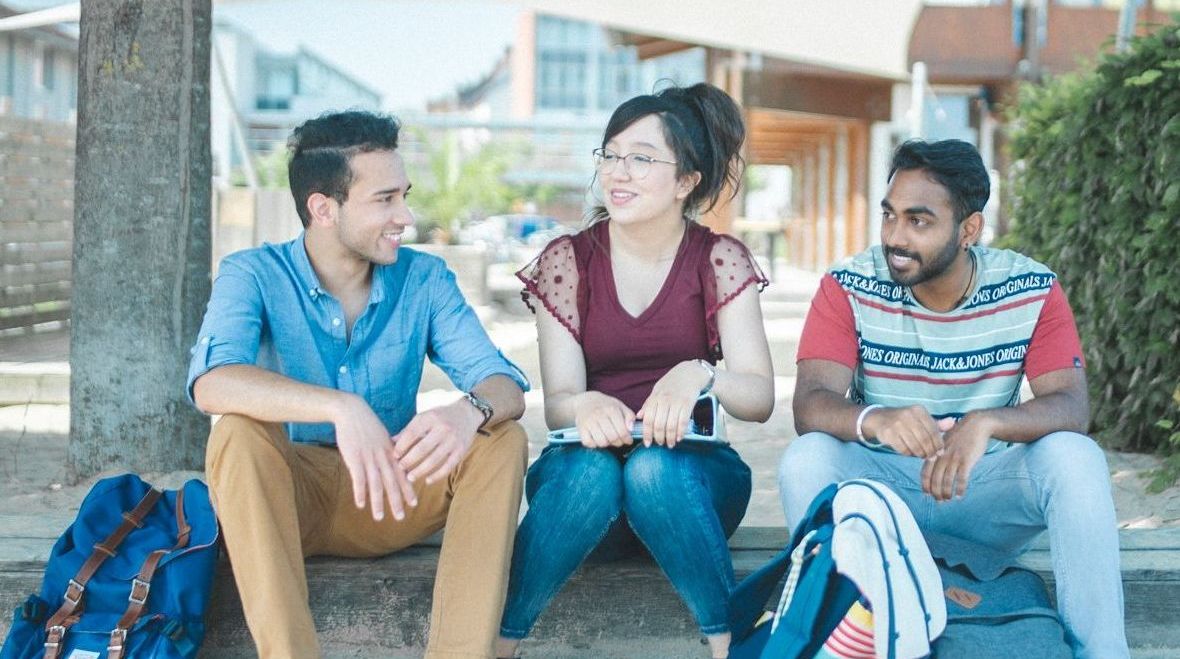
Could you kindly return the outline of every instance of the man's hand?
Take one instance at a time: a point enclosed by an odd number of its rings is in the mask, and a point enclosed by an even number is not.
[[[575,414],[575,423],[582,445],[588,448],[606,448],[610,446],[626,446],[633,442],[631,432],[636,416],[625,404],[613,397],[597,392],[586,392]]]
[[[974,412],[965,416],[944,434],[944,449],[940,454],[924,463],[922,473],[922,489],[938,501],[946,501],[956,496],[965,496],[970,473],[985,451],[989,440],[993,434],[993,425],[986,413]]]
[[[866,415],[862,424],[862,431],[866,438],[875,439],[882,444],[890,447],[899,454],[927,458],[935,456],[945,446],[941,434],[952,427],[953,421],[949,419],[941,420],[937,423],[925,408],[919,405],[915,405],[904,408],[883,408],[872,410]]]
[[[424,477],[428,485],[444,478],[458,465],[466,454],[483,419],[483,414],[464,398],[451,404],[427,410],[416,415],[401,432],[394,436],[394,452],[402,468],[408,471],[408,477],[411,482],[416,482]]]
[[[368,497],[374,521],[383,519],[386,499],[395,519],[404,519],[404,505],[413,506],[417,504],[416,496],[394,452],[394,445],[386,428],[366,402],[358,396],[348,395],[339,407],[333,420],[338,448],[352,481],[355,506],[363,508]]]
[[[636,417],[643,422],[643,440],[645,447],[655,443],[672,448],[684,437],[693,408],[701,390],[708,381],[708,374],[694,360],[679,363],[658,380]]]

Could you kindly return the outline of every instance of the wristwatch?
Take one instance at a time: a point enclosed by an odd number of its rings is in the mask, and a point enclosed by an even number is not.
[[[469,392],[464,395],[464,399],[466,400],[482,414],[483,420],[477,428],[477,432],[483,430],[484,426],[489,422],[494,415],[494,411],[490,403],[480,397],[472,392]]]
[[[712,389],[714,385],[716,376],[716,371],[714,365],[704,359],[697,359],[696,361],[705,371],[708,375],[708,379],[706,383],[699,392],[698,396],[702,396],[709,393]]]

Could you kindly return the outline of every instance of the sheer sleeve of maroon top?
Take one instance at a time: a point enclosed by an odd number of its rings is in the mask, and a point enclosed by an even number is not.
[[[704,286],[706,322],[710,351],[717,358],[721,357],[720,337],[716,316],[719,310],[734,299],[749,286],[754,285],[761,291],[770,283],[745,245],[734,237],[723,234],[713,234],[713,241],[708,260],[703,266],[708,269],[700,276]]]
[[[515,274],[523,284],[522,298],[531,310],[536,314],[538,303],[564,326],[578,342],[582,342],[579,296],[584,294],[580,286],[580,278],[572,236],[563,236],[554,240],[528,265]]]

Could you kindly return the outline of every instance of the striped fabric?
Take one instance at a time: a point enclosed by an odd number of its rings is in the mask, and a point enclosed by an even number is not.
[[[820,651],[816,653],[815,659],[876,659],[873,620],[872,613],[858,600],[852,606],[836,628],[829,637]]]
[[[851,396],[854,401],[891,407],[922,405],[936,418],[958,418],[973,410],[1018,404],[1025,356],[1045,300],[1056,278],[1045,266],[1014,251],[972,247],[977,262],[978,282],[968,302],[945,314],[929,311],[916,302],[908,287],[892,282],[881,247],[877,245],[833,267],[831,274],[847,294],[853,312],[858,340],[859,360],[853,379]],[[993,440],[988,451],[1007,445]]]

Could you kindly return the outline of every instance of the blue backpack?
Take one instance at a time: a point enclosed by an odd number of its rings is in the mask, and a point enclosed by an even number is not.
[[[784,550],[740,583],[730,598],[731,659],[811,659],[820,651],[862,593],[856,582],[837,571],[836,539],[849,543],[851,525],[863,540],[864,558],[882,567],[883,583],[876,602],[869,600],[875,615],[887,620],[887,657],[896,657],[896,644],[904,631],[911,639],[922,633],[921,645],[940,633],[946,619],[937,570],[913,519],[899,498],[880,483],[862,479],[829,485],[815,498]],[[837,494],[843,491],[861,497],[863,510],[854,505],[838,512]],[[772,618],[767,616],[767,604],[786,574],[786,583]],[[911,622],[909,630],[897,628],[897,619]]]
[[[970,657],[974,659],[1005,659],[1009,657],[1036,657],[1040,659],[1068,659],[1073,656],[1057,611],[1053,608],[1044,582],[1038,574],[1018,565],[1014,557],[975,543],[939,533],[926,533],[927,542],[936,559],[945,590],[948,620],[946,629],[934,644],[934,657]]]
[[[150,487],[137,476],[128,474],[98,481],[83,501],[74,522],[60,537],[51,551],[39,596],[34,594],[16,608],[13,623],[0,654],[0,659],[63,659],[70,657],[121,659],[140,657],[187,659],[194,657],[205,634],[203,615],[209,600],[218,554],[218,527],[205,484],[192,479],[179,490],[163,492]]]

